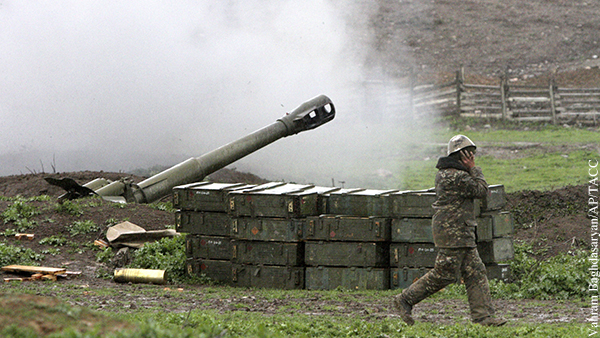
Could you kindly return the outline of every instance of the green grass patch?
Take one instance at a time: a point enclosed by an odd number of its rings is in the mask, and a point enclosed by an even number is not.
[[[447,138],[439,140],[447,142],[451,137],[457,133],[462,133],[469,137],[476,143],[481,142],[498,143],[502,144],[519,142],[522,143],[543,143],[555,145],[558,144],[584,144],[597,143],[600,139],[598,132],[590,130],[578,128],[567,128],[548,125],[532,130],[521,130],[503,129],[489,130],[471,131],[459,130],[455,132],[447,132],[443,135]]]
[[[84,211],[84,207],[82,204],[81,205],[79,200],[75,200],[73,201],[69,200],[65,200],[55,205],[55,211],[68,214],[74,216],[79,216],[83,215]]]
[[[13,265],[11,264],[30,265],[34,265],[38,262],[44,259],[44,255],[37,253],[30,249],[19,246],[10,245],[5,242],[0,242],[0,266]]]
[[[503,184],[507,192],[526,190],[549,190],[568,185],[585,184],[588,177],[586,171],[588,159],[597,158],[598,154],[584,150],[579,150],[568,153],[541,153],[535,149],[523,150],[523,157],[507,160],[503,160],[488,156],[476,157],[476,164],[482,168],[486,181],[490,184]],[[434,179],[437,172],[435,167],[437,159],[427,161],[411,161],[403,163],[398,171],[402,173],[400,180],[400,189],[422,189],[434,187]]]
[[[40,246],[41,245],[62,246],[68,243],[68,239],[61,235],[51,235],[53,236],[42,238],[39,242]]]
[[[559,325],[547,324],[523,324],[494,328],[484,327],[468,322],[445,325],[434,323],[418,323],[410,328],[396,318],[385,318],[373,320],[367,317],[322,315],[316,316],[299,313],[267,315],[243,311],[229,311],[222,314],[212,310],[193,310],[188,313],[139,313],[129,317],[132,321],[144,323],[155,323],[154,330],[161,330],[177,332],[176,337],[187,337],[185,332],[198,332],[209,336],[218,334],[223,337],[453,337],[457,338],[468,337],[586,337],[589,324],[563,323]]]
[[[71,236],[75,236],[83,234],[87,234],[92,232],[96,232],[100,230],[100,228],[93,221],[89,220],[84,220],[86,221],[76,221],[72,224],[67,227],[68,230],[71,235]]]

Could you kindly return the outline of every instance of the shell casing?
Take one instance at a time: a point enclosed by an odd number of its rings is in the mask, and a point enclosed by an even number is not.
[[[126,268],[124,269],[116,269],[114,272],[114,281],[116,282],[125,283],[129,282],[134,283],[144,283],[163,284],[167,284],[167,274],[165,270],[141,269],[134,269]]]

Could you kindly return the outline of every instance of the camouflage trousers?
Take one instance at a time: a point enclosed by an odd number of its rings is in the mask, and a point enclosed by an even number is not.
[[[494,314],[494,310],[491,303],[491,298],[485,266],[482,261],[478,253],[477,248],[458,248],[456,249],[440,249],[437,255],[434,268],[427,273],[403,291],[402,295],[409,305],[413,306],[433,294],[457,280],[461,276],[466,287],[472,320],[476,322]]]

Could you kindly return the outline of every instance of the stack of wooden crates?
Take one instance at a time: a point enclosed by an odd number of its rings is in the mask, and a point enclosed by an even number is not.
[[[376,289],[405,288],[433,267],[437,250],[434,246],[431,233],[432,204],[436,195],[432,190],[416,191],[345,189],[275,182],[259,185],[200,182],[174,188],[174,206],[179,209],[176,218],[177,231],[188,234],[186,238],[187,268],[191,275],[205,275],[216,281],[233,286],[278,288],[285,289]],[[478,216],[478,248],[488,270],[488,277],[506,280],[510,278],[509,265],[497,263],[512,259],[514,254],[512,242],[509,236],[513,230],[512,214],[501,210],[506,203],[503,186],[491,186],[487,198],[477,202],[475,211]]]

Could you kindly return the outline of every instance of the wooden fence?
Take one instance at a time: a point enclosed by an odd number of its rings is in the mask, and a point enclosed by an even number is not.
[[[600,121],[600,88],[560,88],[553,80],[546,86],[532,86],[511,84],[505,79],[499,80],[499,85],[480,85],[464,83],[462,72],[457,72],[456,79],[446,84],[411,87],[409,98],[412,109],[417,112],[434,111],[439,111],[445,114],[457,114],[464,116],[505,119],[524,121],[548,121],[555,124],[587,124],[598,125]]]

